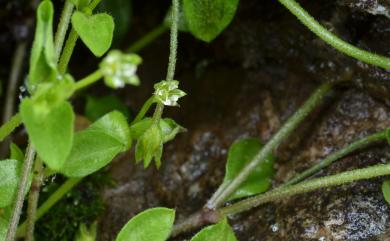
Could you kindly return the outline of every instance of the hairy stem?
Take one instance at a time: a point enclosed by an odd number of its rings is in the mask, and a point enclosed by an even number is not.
[[[345,147],[333,153],[315,165],[301,173],[297,175],[290,180],[278,187],[279,188],[295,184],[314,174],[324,168],[328,166],[337,160],[357,150],[375,142],[385,140],[386,138],[386,130],[368,136],[356,141]]]
[[[390,69],[390,58],[378,55],[365,50],[360,49],[346,42],[335,35],[326,29],[320,24],[304,9],[294,0],[278,0],[282,4],[293,14],[307,27],[321,39],[341,52],[347,55],[366,63],[381,67],[385,69]]]
[[[65,38],[67,33],[72,14],[73,13],[74,5],[70,0],[66,0],[64,6],[60,19],[55,36],[55,40],[54,42],[55,48],[56,58],[57,62],[60,57]]]
[[[140,51],[152,42],[157,38],[163,34],[169,29],[166,25],[162,23],[143,36],[138,40],[131,45],[127,50],[127,52],[138,52]]]
[[[294,195],[306,193],[320,189],[349,183],[360,180],[373,178],[386,175],[390,175],[390,164],[382,164],[360,169],[359,169],[325,177],[319,178],[293,185],[282,188],[278,188],[268,192],[238,202],[226,207],[215,210],[209,210],[209,215],[212,215],[213,219],[205,220],[200,218],[203,214],[204,210],[199,213],[192,215],[188,218],[177,223],[174,227],[171,236],[174,237],[182,233],[190,231],[210,223],[217,223],[221,218],[250,210],[264,204],[271,202],[283,200]]]
[[[68,38],[66,42],[61,56],[59,61],[58,68],[59,72],[62,74],[64,74],[67,70],[68,65],[74,50],[74,48],[78,39],[78,35],[75,29],[73,28],[72,28],[69,34]]]
[[[174,76],[177,59],[178,36],[179,6],[179,0],[172,0],[172,20],[170,36],[170,51],[168,67],[167,72],[166,80],[169,81],[173,80]]]
[[[231,183],[224,189],[218,197],[214,199],[214,202],[208,202],[206,206],[210,209],[214,209],[219,206],[241,185],[246,179],[251,172],[260,162],[268,157],[282,141],[286,139],[292,132],[305,118],[315,108],[319,105],[324,97],[330,90],[332,85],[329,83],[325,83],[320,86],[304,104],[304,105],[297,110],[286,122],[279,130],[267,143],[251,161],[251,162],[247,164]]]
[[[22,173],[19,183],[18,188],[16,199],[12,214],[10,223],[9,224],[6,239],[6,241],[14,241],[15,239],[16,232],[20,218],[21,213],[23,205],[24,198],[28,182],[28,178],[31,171],[32,166],[35,156],[35,151],[32,145],[30,143],[27,148],[25,159],[23,164]]]
[[[285,199],[291,196],[304,193],[313,191],[318,189],[340,185],[360,180],[373,178],[390,174],[390,164],[378,164],[370,167],[348,171],[342,173],[329,176],[323,177],[286,187],[282,188],[278,188],[272,191],[262,194],[256,196],[236,203],[232,205],[222,208],[218,211],[221,216],[228,215],[232,215],[249,210],[258,206],[265,203],[281,200]]]
[[[34,165],[34,175],[30,190],[30,191],[28,199],[27,222],[27,229],[25,241],[33,241],[34,239],[34,232],[36,217],[37,208],[38,204],[40,189],[43,182],[44,174],[44,170],[42,160],[39,158],[37,158]]]
[[[64,183],[37,209],[36,217],[35,221],[39,220],[40,218],[46,214],[48,210],[52,207],[75,186],[83,179],[81,178],[70,178]],[[25,236],[27,223],[23,222],[19,227],[17,231],[17,237],[21,237]]]

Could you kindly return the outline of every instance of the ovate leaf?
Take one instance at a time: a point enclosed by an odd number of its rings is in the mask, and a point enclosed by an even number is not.
[[[385,199],[388,204],[390,205],[390,180],[385,180],[382,185],[382,192]]]
[[[86,176],[102,168],[111,162],[116,155],[130,148],[131,142],[128,125],[124,116],[120,112],[114,111],[102,117],[85,130],[80,132],[76,133],[71,153],[65,163],[61,170],[62,173],[69,177],[81,177]]]
[[[204,228],[191,239],[191,241],[237,241],[237,240],[234,233],[232,229],[228,223],[226,218],[217,224],[209,226],[205,228]]]
[[[195,37],[204,41],[209,42],[216,38],[229,24],[232,20],[235,14],[239,0],[183,0],[183,5],[184,15],[188,25],[189,30]]]
[[[64,101],[56,106],[51,108],[51,110],[47,111],[30,99],[26,98],[22,102],[20,106],[20,111],[23,123],[25,124],[29,137],[38,154],[47,166],[48,165],[52,170],[58,171],[62,167],[70,152],[73,140],[74,118],[74,113],[71,106],[68,102]]]
[[[126,118],[123,114],[118,111],[112,111],[99,119],[90,126],[87,130],[94,130],[102,132],[110,136],[115,139],[126,149],[130,148],[131,144],[131,140],[130,131]]]
[[[117,140],[106,134],[98,131],[90,131],[86,130],[75,134],[74,144],[70,155],[61,169],[62,173],[69,177],[83,177],[88,175],[96,171],[105,166],[119,153],[120,153],[123,147]]]
[[[19,179],[21,174],[21,164],[19,161],[15,160],[7,159],[9,160],[4,160],[0,161],[0,208],[6,207],[7,206],[11,204],[15,196],[18,186]]]
[[[109,96],[100,97],[88,96],[87,99],[85,109],[85,114],[87,118],[91,121],[94,121],[111,111],[115,110],[119,111],[123,114],[124,114],[126,118],[130,119],[130,114],[127,106],[117,97],[113,95],[107,95]]]
[[[95,56],[99,57],[103,55],[110,48],[113,36],[114,26],[114,22],[111,16],[107,14],[103,13],[97,14],[90,16],[81,12],[77,11],[72,15],[72,24],[75,29],[84,43],[91,51]]]
[[[253,138],[237,140],[229,149],[228,158],[224,180],[222,185],[231,182],[241,171],[256,155],[261,149],[262,145],[260,141]],[[231,200],[257,194],[266,191],[270,187],[271,183],[271,179],[274,173],[273,166],[273,157],[269,156],[266,160],[261,161],[252,171],[248,177],[232,195],[227,200]]]
[[[31,53],[30,62],[30,66],[28,78],[28,88],[30,93],[34,92],[38,84],[45,82],[49,82],[55,79],[56,71],[56,63],[54,46],[53,39],[53,29],[52,31],[54,9],[51,1],[46,0],[41,2],[37,10],[37,23],[35,35]]]
[[[154,209],[149,209],[139,214],[134,217],[125,225],[117,236],[116,241],[163,241],[167,240],[170,234],[173,224],[175,217],[175,211],[171,209],[163,208],[152,208]]]

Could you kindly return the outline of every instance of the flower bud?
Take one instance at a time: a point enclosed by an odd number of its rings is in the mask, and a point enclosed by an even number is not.
[[[136,73],[138,66],[142,61],[141,57],[135,54],[125,54],[118,50],[111,50],[107,55],[100,64],[100,68],[103,74],[105,83],[108,86],[112,88],[121,88],[125,86],[125,84],[129,84],[133,85],[138,86],[140,83],[139,79]]]
[[[163,148],[163,136],[162,131],[160,125],[152,124],[140,137],[137,142],[136,147],[135,155],[137,163],[143,160],[144,162],[144,168],[147,168],[150,164],[153,158],[155,159],[156,165],[158,169],[161,164],[161,159]]]
[[[161,103],[167,106],[178,106],[177,102],[179,98],[180,98],[186,95],[186,93],[178,88],[179,82],[175,80],[170,81],[166,81],[164,80],[154,85],[155,90],[154,94],[157,100]]]

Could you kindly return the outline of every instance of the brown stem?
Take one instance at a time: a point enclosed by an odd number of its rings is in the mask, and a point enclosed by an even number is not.
[[[189,217],[179,221],[178,223],[174,225],[171,235],[171,237],[175,237],[180,234],[183,233],[187,232],[208,224],[213,224],[218,222],[221,218],[221,217],[217,211],[208,209],[204,209],[194,214],[193,214]]]

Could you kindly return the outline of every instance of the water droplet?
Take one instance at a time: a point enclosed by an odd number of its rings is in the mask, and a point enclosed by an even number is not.
[[[276,232],[279,231],[279,226],[276,222],[275,224],[272,224],[271,227],[272,232]]]

